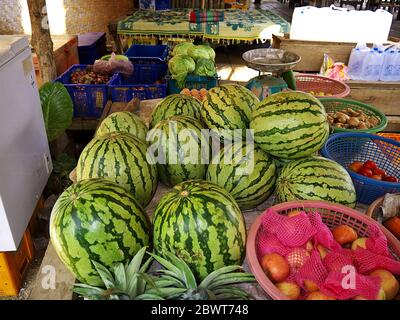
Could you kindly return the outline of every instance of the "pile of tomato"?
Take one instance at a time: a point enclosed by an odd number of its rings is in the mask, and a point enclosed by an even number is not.
[[[397,178],[393,176],[387,175],[385,171],[379,168],[374,161],[368,160],[364,162],[364,163],[360,161],[356,161],[352,163],[349,165],[349,169],[357,173],[362,175],[376,180],[380,180],[388,182],[395,182],[393,183],[399,182]]]

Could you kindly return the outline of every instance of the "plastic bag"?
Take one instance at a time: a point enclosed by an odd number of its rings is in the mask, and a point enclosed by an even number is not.
[[[329,78],[340,81],[345,81],[350,80],[350,78],[348,72],[348,67],[343,63],[339,62],[335,62],[329,55],[325,54],[324,55],[323,63],[320,70],[320,74]]]
[[[95,72],[107,74],[112,75],[116,73],[120,73],[124,75],[129,76],[133,74],[134,68],[133,64],[129,60],[127,57],[119,55],[112,53],[108,60],[96,60],[93,66],[93,71]]]

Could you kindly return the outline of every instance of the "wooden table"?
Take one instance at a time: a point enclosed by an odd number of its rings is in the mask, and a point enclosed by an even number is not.
[[[50,242],[48,247],[37,276],[35,287],[29,299],[34,300],[50,300],[54,299],[69,300],[73,299],[72,289],[75,282],[75,278],[65,267],[58,257],[53,247]],[[125,103],[109,103],[103,114],[104,117],[111,113],[122,110],[127,110],[132,111],[140,116],[148,126],[151,119],[151,114],[156,104],[162,99],[155,99],[153,100],[146,100],[139,103],[136,101],[128,105]],[[254,209],[245,211],[243,213],[245,220],[247,230],[249,230],[257,216],[258,216],[274,203],[274,198],[272,195],[268,200]],[[159,201],[170,189],[160,183],[155,195],[150,203],[146,208],[146,213],[151,217]],[[251,284],[244,284],[240,286],[245,289],[256,299],[267,300],[271,299],[256,282]],[[49,267],[53,266],[56,271],[56,278],[55,289],[44,289],[41,282],[46,281],[48,274],[46,271]],[[365,213],[367,207],[360,204],[357,208],[360,212]],[[246,271],[250,271],[246,259],[245,260],[243,266]],[[71,172],[72,179],[74,182],[74,174]]]

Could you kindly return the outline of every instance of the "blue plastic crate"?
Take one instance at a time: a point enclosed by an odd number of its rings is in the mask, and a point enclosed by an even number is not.
[[[80,64],[86,64],[90,65],[94,64],[95,60],[99,59],[103,56],[107,54],[106,37],[106,33],[102,32],[93,32],[89,33],[78,35],[78,40],[79,42],[78,47],[78,51],[80,62]]]
[[[166,63],[168,55],[168,45],[139,45],[135,44],[130,47],[125,53],[125,54],[133,64],[140,64],[161,63]]]
[[[204,88],[208,90],[218,85],[218,76],[210,77],[202,76],[188,75],[186,78],[186,82],[184,86],[184,88],[193,89],[200,89]],[[183,88],[179,88],[177,84],[176,80],[173,79],[169,77],[168,80],[168,90],[169,94],[174,94],[179,93],[181,92]]]
[[[168,68],[166,64],[136,64],[135,63],[134,68],[133,79],[134,77],[136,83],[141,84],[153,84],[158,81],[162,81],[166,76]]]
[[[67,89],[70,95],[74,105],[74,117],[95,118],[100,118],[104,108],[108,100],[108,84],[95,85],[91,84],[71,84],[71,74],[76,71],[84,70],[88,69],[88,65],[73,65],[54,81],[61,82]]]
[[[155,9],[158,10],[170,10],[172,7],[172,1],[170,0],[155,0]]]
[[[116,74],[111,80],[109,84],[111,98],[113,102],[129,102],[133,98],[137,98],[141,100],[164,98],[167,92],[167,83],[155,84],[140,84],[134,76],[128,77],[123,76],[120,74]]]
[[[365,204],[369,204],[387,193],[393,193],[400,192],[400,183],[394,183],[376,180],[363,176],[348,169],[349,165],[356,161],[364,162],[368,160],[374,161],[378,167],[382,169],[389,175],[394,176],[400,180],[400,142],[372,134],[351,132],[353,133],[338,133],[330,136],[321,151],[322,155],[337,162],[345,168],[349,173],[353,181],[357,195],[357,201]]]

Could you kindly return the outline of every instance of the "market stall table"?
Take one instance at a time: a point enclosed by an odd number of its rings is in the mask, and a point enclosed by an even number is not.
[[[38,273],[35,286],[29,298],[31,300],[56,299],[65,300],[69,300],[73,299],[73,294],[72,289],[75,282],[75,278],[67,269],[58,257],[51,243],[50,242]],[[132,111],[139,115],[147,125],[151,119],[151,114],[154,108],[161,99],[140,101],[140,105],[137,100],[129,104],[121,103],[108,104],[102,118],[113,112],[124,110]],[[247,232],[257,217],[274,204],[274,197],[272,196],[255,209],[243,211]],[[157,191],[151,202],[146,208],[147,213],[151,218],[159,200],[171,189],[159,183]],[[256,282],[249,284],[244,284],[240,285],[256,299],[266,300],[271,299]],[[44,279],[48,279],[48,271],[49,265],[54,267],[56,271],[55,289],[50,289],[42,285]],[[364,214],[368,206],[363,205],[358,205],[356,209]],[[250,272],[246,258],[242,266],[246,271]],[[71,177],[74,181],[74,174],[72,171]]]
[[[211,41],[223,44],[246,42],[251,42],[255,40],[265,41],[271,39],[273,33],[278,34],[282,34],[289,31],[290,24],[282,18],[269,10],[257,9],[245,11],[234,9],[229,9],[223,10],[224,14],[224,21],[219,21],[192,23],[189,20],[190,9],[180,9],[182,10],[154,11],[138,10],[133,12],[130,16],[121,18],[118,23],[116,28],[111,24],[110,29],[112,33],[116,30],[123,49],[127,49],[135,39],[144,40],[158,38],[170,40],[174,38],[190,38],[199,37]]]

